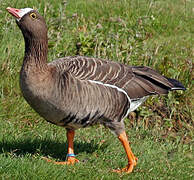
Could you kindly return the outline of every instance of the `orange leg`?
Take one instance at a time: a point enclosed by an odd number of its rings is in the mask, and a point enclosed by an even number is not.
[[[119,135],[118,138],[122,144],[124,148],[127,155],[128,161],[128,165],[124,168],[120,170],[114,170],[114,172],[125,172],[129,173],[133,171],[134,166],[138,165],[137,164],[137,162],[138,158],[133,155],[135,154],[133,154],[129,144],[128,139],[126,135],[125,131]]]
[[[63,162],[54,162],[55,163],[53,164],[62,165],[67,164],[67,165],[71,164],[75,164],[75,163],[79,162],[79,160],[75,158],[74,152],[73,143],[75,132],[74,130],[67,130],[67,135],[68,145],[68,149],[67,160]],[[48,162],[53,162],[53,161],[50,160],[46,158],[43,158]]]

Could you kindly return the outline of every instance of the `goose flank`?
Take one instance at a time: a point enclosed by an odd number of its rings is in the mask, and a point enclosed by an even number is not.
[[[25,43],[25,53],[22,66],[20,73],[20,88],[25,99],[34,110],[47,121],[56,125],[61,126],[66,128],[68,147],[67,160],[64,162],[53,162],[56,164],[73,164],[79,161],[74,156],[73,142],[76,129],[86,127],[97,124],[101,124],[110,129],[118,138],[124,147],[128,161],[127,167],[113,171],[117,172],[124,172],[128,173],[132,172],[137,163],[137,159],[131,150],[125,130],[124,123],[124,119],[129,113],[139,107],[150,95],[165,94],[173,90],[185,90],[184,86],[175,79],[171,79],[161,75],[149,67],[137,66],[130,66],[108,60],[78,56],[74,56],[61,58],[49,63],[47,61],[48,46],[47,27],[44,19],[37,11],[30,8],[18,9],[8,7],[7,10],[11,15],[15,17],[17,24],[23,35]],[[45,159],[49,162],[51,160]]]

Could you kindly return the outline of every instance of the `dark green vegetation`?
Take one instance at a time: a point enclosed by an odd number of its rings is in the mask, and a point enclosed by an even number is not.
[[[0,48],[0,179],[120,179],[192,179],[194,166],[193,143],[193,133],[194,129],[193,112],[194,101],[193,96],[194,30],[194,2],[190,0],[121,0],[70,0],[65,3],[61,1],[35,1],[20,0],[4,1],[0,0],[0,39],[1,43]],[[118,140],[106,129],[100,126],[78,130],[75,139],[75,150],[81,163],[71,167],[53,165],[45,162],[41,157],[49,157],[54,160],[64,160],[67,146],[64,128],[57,127],[46,122],[33,111],[23,99],[19,87],[19,72],[24,52],[24,44],[22,35],[13,18],[4,9],[9,6],[18,8],[29,7],[35,7],[46,19],[49,30],[49,60],[65,56],[78,54],[115,60],[131,65],[144,65],[152,67],[164,75],[177,79],[185,85],[188,91],[171,93],[167,96],[152,97],[140,108],[126,120],[126,130],[134,153],[139,159],[137,166],[132,174],[112,174],[111,169],[126,166],[125,154]]]

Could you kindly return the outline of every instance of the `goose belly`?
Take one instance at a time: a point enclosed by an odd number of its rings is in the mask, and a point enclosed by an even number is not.
[[[64,112],[53,102],[47,98],[40,96],[36,96],[33,94],[32,93],[29,97],[29,93],[23,92],[23,95],[25,99],[32,108],[42,117],[46,120],[54,124],[55,124],[65,116]]]
[[[64,99],[62,107],[65,116],[61,120],[57,122],[57,125],[63,126],[76,129],[81,127],[85,127],[93,125],[100,123],[106,126],[115,122],[121,122],[128,112],[128,110],[130,107],[130,103],[128,97],[122,92],[114,88],[102,85],[89,82],[85,82],[76,86],[72,86],[64,96],[63,100]]]
[[[21,83],[21,88],[23,95],[26,100],[35,111],[41,116],[49,122],[61,126],[77,129],[77,128],[90,126],[99,123],[106,125],[116,122],[120,122],[126,115],[130,107],[130,103],[128,98],[123,92],[119,91],[115,88],[98,84],[91,82],[83,82],[73,79],[69,87],[60,86],[54,83],[41,84],[39,85],[31,83],[25,84]]]
[[[64,117],[64,113],[59,107],[61,106],[58,104],[56,104],[55,99],[55,94],[53,88],[54,87],[52,83],[48,81],[46,81],[42,83],[32,83],[35,82],[28,78],[20,78],[20,87],[22,94],[24,98],[31,107],[42,117],[48,121],[54,123],[54,124],[58,121],[62,119]]]

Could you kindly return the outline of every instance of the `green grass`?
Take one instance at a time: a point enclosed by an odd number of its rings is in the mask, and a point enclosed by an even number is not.
[[[63,1],[56,0],[55,2],[18,0],[9,1],[0,1],[1,6],[0,13],[0,37],[1,41],[0,50],[0,179],[193,179],[194,158],[193,151],[193,139],[194,125],[193,108],[194,104],[193,91],[194,35],[194,27],[193,23],[194,15],[194,2],[187,0],[119,0],[70,0],[65,5]],[[54,160],[64,160],[67,149],[65,129],[47,123],[34,112],[23,99],[19,87],[19,74],[24,52],[24,44],[22,35],[13,18],[4,9],[9,6],[18,8],[29,7],[34,7],[45,17],[49,30],[49,61],[61,57],[76,54],[109,59],[131,65],[143,65],[150,66],[166,76],[177,79],[183,83],[188,90],[184,92],[174,92],[166,96],[151,98],[126,120],[126,130],[134,153],[139,158],[137,166],[132,174],[116,174],[111,172],[112,168],[123,168],[127,162],[124,151],[115,136],[108,130],[100,126],[77,130],[75,141],[75,150],[80,163],[70,167],[60,166],[45,162],[41,157],[49,157]]]
[[[65,142],[65,130],[61,128],[41,122],[37,124],[32,122],[27,125],[21,123],[18,125],[4,122],[0,132],[4,135],[1,139],[1,144],[2,148],[0,156],[1,161],[0,170],[1,177],[5,179],[46,179],[48,178],[55,179],[117,179],[121,178],[132,179],[192,179],[193,157],[191,146],[187,144],[182,144],[179,139],[173,142],[167,139],[160,137],[159,132],[147,131],[141,129],[137,130],[133,129],[128,131],[134,152],[139,158],[139,163],[132,174],[118,174],[111,172],[112,169],[126,166],[126,158],[119,142],[110,132],[102,127],[78,130],[75,140],[75,150],[80,163],[70,167],[55,165],[54,164],[45,162],[41,157],[48,157],[54,160],[60,161],[65,159],[65,155],[67,146]]]

